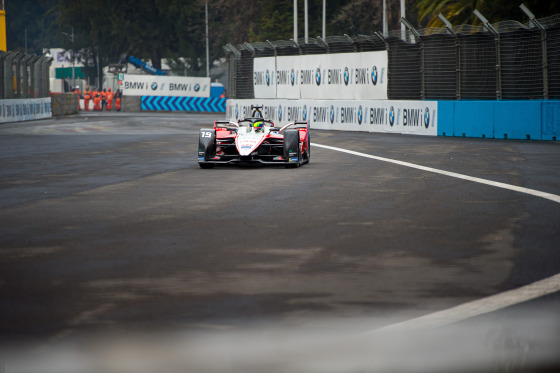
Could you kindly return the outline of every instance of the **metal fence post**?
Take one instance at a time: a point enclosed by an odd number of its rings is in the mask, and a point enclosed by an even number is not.
[[[420,45],[420,74],[421,78],[420,93],[421,100],[425,100],[425,85],[424,52],[424,45],[419,33],[414,28],[403,16],[400,21],[415,37],[418,41]]]
[[[444,24],[447,31],[453,37],[455,41],[456,55],[456,99],[459,100],[461,99],[461,81],[460,76],[461,78],[460,59],[460,40],[455,32],[451,23],[440,13],[438,17]]]
[[[494,35],[496,52],[496,95],[498,100],[502,99],[501,74],[501,62],[500,43],[500,39],[498,31],[494,28],[484,16],[476,9],[472,12],[482,21],[484,27],[490,32]]]
[[[21,72],[22,62],[26,59],[26,55],[22,53],[21,53],[14,59],[13,64],[15,68],[13,74],[14,74],[15,84],[15,97],[17,98],[21,98],[22,96],[22,76]]]
[[[545,27],[537,20],[532,12],[523,4],[521,4],[520,7],[523,12],[529,17],[530,23],[534,25],[541,30],[541,39],[542,53],[543,87],[543,95],[545,99],[549,99],[548,78],[548,65],[547,42],[547,35]]]
[[[4,99],[5,97],[4,87],[5,83],[4,80],[5,74],[4,67],[6,62],[5,62],[7,55],[8,54],[4,51],[0,51],[0,99]]]

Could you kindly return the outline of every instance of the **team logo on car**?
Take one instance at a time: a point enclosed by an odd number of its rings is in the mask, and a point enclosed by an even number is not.
[[[360,105],[358,109],[358,122],[361,126],[362,123],[363,117],[362,109],[362,106]]]
[[[267,86],[270,86],[270,74],[268,68],[266,71],[266,82]]]
[[[316,71],[316,82],[317,86],[320,86],[321,82],[321,73],[320,68],[317,68]]]
[[[294,69],[291,69],[291,85],[294,86],[295,82],[295,76]]]
[[[374,86],[375,85],[377,84],[377,67],[375,66],[373,66],[371,75],[371,79]]]
[[[153,90],[157,90],[158,86],[157,82],[153,82],[151,85],[151,89]]]
[[[349,72],[348,67],[345,67],[344,76],[344,82],[346,86],[347,86],[349,82],[350,76]]]
[[[280,104],[278,107],[278,120],[281,121],[282,121],[282,107]]]
[[[392,106],[390,107],[389,116],[389,121],[391,128],[394,124],[395,117],[394,114],[394,107]]]
[[[198,92],[200,90],[200,86],[199,84],[195,84],[194,89],[195,92]]]
[[[334,105],[333,107],[331,104],[330,116],[331,124],[334,123],[335,117]]]
[[[307,119],[307,109],[306,105],[304,105],[302,111],[302,116],[304,121],[308,120]]]
[[[429,127],[430,121],[430,116],[429,109],[427,106],[425,109],[424,120],[424,124],[426,129],[430,128]]]

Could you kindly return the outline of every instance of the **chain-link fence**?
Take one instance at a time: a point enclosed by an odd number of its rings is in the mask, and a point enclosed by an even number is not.
[[[477,99],[493,100],[508,99],[560,99],[560,14],[546,18],[530,21],[524,24],[514,21],[508,21],[482,26],[462,25],[448,28],[408,29],[404,33],[400,30],[384,34],[349,36],[331,36],[324,38],[308,38],[307,43],[303,38],[298,40],[249,43],[234,46],[230,44],[224,47],[230,61],[229,88],[229,97],[240,99],[254,98],[253,76],[253,60],[258,57],[359,52],[386,50],[388,54],[388,99],[430,99],[444,100]]]
[[[0,99],[11,99],[48,97],[49,93],[49,67],[52,61],[51,57],[46,55],[42,56],[31,55],[18,52],[8,52],[0,51]]]

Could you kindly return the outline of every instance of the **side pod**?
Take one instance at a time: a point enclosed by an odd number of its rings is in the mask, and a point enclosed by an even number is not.
[[[301,162],[301,154],[299,142],[299,130],[286,130],[284,133],[284,143],[283,156],[289,163],[286,167],[298,167]]]
[[[214,164],[206,162],[215,157],[216,151],[216,133],[215,129],[201,129],[199,133],[198,159],[200,167],[205,168],[210,168],[214,166]]]

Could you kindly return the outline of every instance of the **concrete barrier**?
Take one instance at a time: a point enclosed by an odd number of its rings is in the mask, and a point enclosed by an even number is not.
[[[51,99],[52,115],[56,117],[69,115],[78,114],[79,110],[79,98],[78,94],[72,93],[51,93]]]
[[[140,96],[122,96],[121,103],[121,111],[124,112],[140,112],[141,110],[141,101],[142,97]]]
[[[530,101],[524,100],[522,101],[438,101],[438,108],[439,117],[438,126],[438,136],[474,137],[504,139],[551,140],[560,140],[560,101],[552,100],[553,101],[535,100]]]

